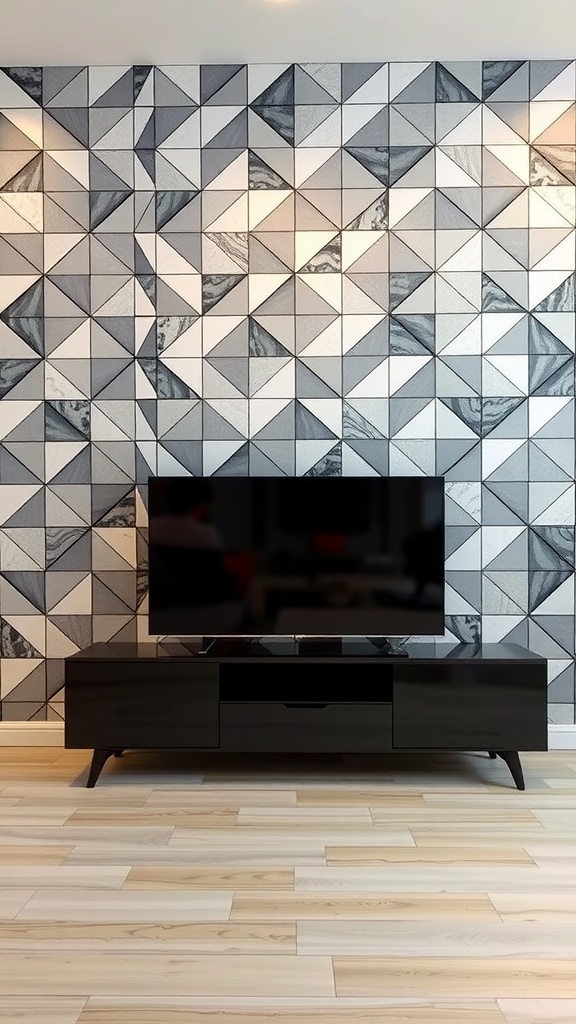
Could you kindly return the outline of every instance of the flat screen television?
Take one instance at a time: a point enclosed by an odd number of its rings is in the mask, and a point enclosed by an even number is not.
[[[444,480],[430,477],[221,477],[150,477],[148,484],[149,528],[149,629],[152,634],[175,637],[337,637],[350,636],[397,637],[438,635],[444,633]]]

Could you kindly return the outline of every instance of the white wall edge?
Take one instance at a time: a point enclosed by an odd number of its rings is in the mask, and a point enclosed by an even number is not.
[[[0,747],[17,746],[64,747],[64,722],[1,722],[0,727]],[[549,724],[548,729],[549,750],[576,750],[576,725],[561,725]]]

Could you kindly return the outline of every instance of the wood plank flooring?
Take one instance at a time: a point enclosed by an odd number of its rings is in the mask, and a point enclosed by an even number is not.
[[[344,759],[243,758],[134,753],[108,763],[95,790],[84,789],[90,753],[49,748],[0,748],[0,1024],[259,1024],[576,1024],[576,752],[524,755],[527,792],[516,792],[505,765],[482,754]]]

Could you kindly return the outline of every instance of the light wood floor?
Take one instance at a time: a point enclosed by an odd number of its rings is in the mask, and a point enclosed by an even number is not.
[[[96,790],[84,789],[89,753],[35,748],[0,748],[0,1024],[334,1024],[576,1024],[576,752],[523,755],[528,791],[516,792],[505,765],[482,754],[383,759],[217,759],[183,755],[133,754],[107,764]]]

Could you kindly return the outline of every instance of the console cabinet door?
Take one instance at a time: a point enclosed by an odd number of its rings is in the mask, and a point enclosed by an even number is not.
[[[546,663],[474,664],[441,662],[433,664],[408,664],[394,667],[394,713],[393,736],[394,748],[484,750],[547,750],[546,677]]]
[[[217,665],[201,666],[157,661],[84,663],[69,661],[66,670],[65,711],[65,742],[67,747],[93,748],[98,747],[188,748],[193,747],[213,748],[219,745],[218,671]]]

